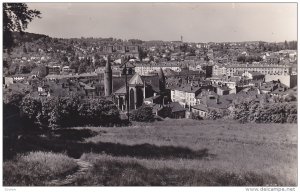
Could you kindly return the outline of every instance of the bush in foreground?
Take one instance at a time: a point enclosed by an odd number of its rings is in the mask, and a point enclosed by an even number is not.
[[[74,171],[77,167],[77,163],[72,159],[65,155],[57,153],[45,152],[31,152],[26,155],[21,155],[17,157],[13,160],[9,161],[3,163],[3,186],[43,186],[48,181],[55,178],[64,176],[68,173]]]

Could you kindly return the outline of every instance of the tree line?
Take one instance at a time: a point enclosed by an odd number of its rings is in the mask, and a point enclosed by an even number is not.
[[[262,103],[264,104],[253,102],[255,101],[243,101],[237,105],[236,104],[230,114],[233,119],[237,120],[242,123],[250,122],[261,123],[297,123],[297,104],[294,102],[272,103]]]
[[[37,98],[29,96],[25,96],[22,101],[20,107],[20,111],[21,115],[26,125],[33,126],[39,128],[43,130],[79,126],[110,126],[114,124],[120,123],[120,116],[119,111],[113,102],[107,100],[101,99],[96,99],[80,100],[76,98],[46,97],[47,98]]]
[[[258,103],[253,100],[245,100],[238,103],[233,104],[232,108],[225,110],[221,110],[209,109],[205,118],[206,119],[216,120],[217,119],[231,119],[239,121],[241,123],[297,123],[297,102],[262,102]],[[201,120],[204,119],[192,113],[192,118],[195,119]]]

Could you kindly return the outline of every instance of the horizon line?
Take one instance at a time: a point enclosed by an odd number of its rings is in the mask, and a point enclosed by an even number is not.
[[[43,34],[39,33],[31,32],[25,30],[24,32],[27,33],[31,33],[39,35],[43,35],[47,36],[51,38],[62,39],[79,39],[84,38],[89,39],[87,38],[104,39],[112,38],[115,39],[120,39],[123,41],[134,39],[144,41],[142,42],[157,41],[169,42],[182,41],[180,40],[163,40],[161,39],[145,40],[137,38],[130,38],[124,39],[116,37],[94,37],[90,36],[90,37],[85,36],[77,37],[57,37],[51,36],[47,34]],[[290,40],[274,41],[256,40],[252,40],[234,41],[210,41],[206,42],[188,41],[182,43],[235,43],[252,42],[258,42],[275,43],[281,43],[287,41],[287,42],[298,41],[297,39],[295,40]],[[17,32],[16,30],[15,32]]]

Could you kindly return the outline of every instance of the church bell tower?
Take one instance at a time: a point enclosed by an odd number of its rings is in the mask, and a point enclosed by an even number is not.
[[[110,60],[110,56],[108,54],[107,59],[105,70],[104,77],[104,82],[105,96],[110,96],[112,93],[112,72]]]

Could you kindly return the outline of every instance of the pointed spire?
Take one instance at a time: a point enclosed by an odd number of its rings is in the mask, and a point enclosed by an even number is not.
[[[161,67],[158,72],[159,79],[165,79],[164,73]]]

